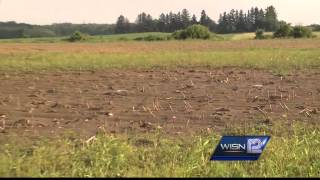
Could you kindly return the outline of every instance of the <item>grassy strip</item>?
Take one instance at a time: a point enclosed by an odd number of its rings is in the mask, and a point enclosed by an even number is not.
[[[317,49],[241,49],[243,50],[205,51],[177,51],[171,52],[167,51],[159,52],[153,52],[115,53],[94,53],[90,52],[74,53],[51,52],[14,54],[0,55],[0,70],[13,70],[22,71],[45,70],[95,70],[109,68],[118,68],[122,69],[131,68],[149,68],[156,67],[169,68],[194,66],[215,67],[234,66],[248,68],[258,68],[271,70],[277,72],[284,72],[292,70],[301,70],[320,67],[320,51]]]
[[[125,34],[103,35],[98,35],[92,36],[85,42],[106,42],[127,41],[132,41],[137,38],[140,37],[146,37],[152,35],[152,36],[165,37],[166,37],[172,34],[171,33],[151,32],[148,32],[144,33],[131,33]],[[68,42],[64,40],[69,37],[41,37],[39,38],[27,38],[5,39],[0,39],[0,43],[49,43],[64,42],[68,43]],[[233,33],[229,34],[212,34],[212,38],[209,40],[214,41],[219,41],[223,40],[230,41],[245,40],[254,39],[255,37],[255,33]],[[320,38],[320,32],[313,32],[314,36],[315,34],[317,38]],[[270,35],[274,34],[271,32],[267,32],[264,34]]]
[[[211,177],[310,177],[316,177],[320,176],[320,149],[318,148],[320,144],[320,132],[318,127],[300,124],[296,124],[291,127],[276,126],[271,128],[266,127],[262,127],[250,130],[252,135],[265,134],[272,135],[272,138],[259,160],[255,162],[213,162],[209,161],[210,156],[218,142],[220,135],[207,133],[200,136],[195,136],[190,140],[169,139],[163,136],[162,132],[146,135],[145,141],[145,145],[136,145],[140,138],[136,137],[124,138],[101,135],[94,141],[87,143],[83,141],[70,138],[62,138],[54,140],[40,141],[32,146],[23,146],[12,142],[1,147],[0,156],[0,176],[35,177],[57,177],[61,176],[68,177],[72,176],[81,177],[112,177],[121,176],[132,177],[136,176],[151,177],[166,177],[170,176],[179,177],[196,177],[200,176]],[[235,132],[233,134],[244,134]]]
[[[166,37],[170,35],[171,33],[151,32],[147,32],[145,33],[131,33],[125,34],[105,35],[101,35],[91,36],[84,42],[105,42],[124,41],[132,41],[139,37],[146,37],[151,35],[153,36],[162,37]],[[69,37],[44,37],[42,38],[27,38],[7,39],[0,39],[0,43],[42,43],[46,42],[49,43],[64,42],[69,43],[69,42],[65,40]]]

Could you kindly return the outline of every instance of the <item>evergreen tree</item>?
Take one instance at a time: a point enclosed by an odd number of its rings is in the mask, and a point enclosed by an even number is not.
[[[161,32],[166,32],[166,16],[163,12],[159,17],[159,20],[157,22],[157,30]]]
[[[227,23],[228,21],[228,26],[227,31],[230,33],[236,32],[236,20],[235,11],[236,10],[232,9],[229,14],[228,20]]]
[[[200,21],[199,23],[204,26],[208,27],[210,31],[214,31],[216,30],[216,26],[217,26],[215,22],[212,20],[211,19],[206,13],[205,10],[202,10],[201,14]]]
[[[182,16],[180,12],[179,12],[175,15],[176,23],[175,30],[182,29],[184,29],[185,28],[183,24]]]
[[[207,20],[208,17],[205,11],[206,10],[202,10],[200,20],[200,24],[204,26],[207,26],[208,23]]]
[[[165,21],[166,26],[165,27],[166,31],[165,29],[166,32],[170,32],[170,18],[169,14],[166,14]]]
[[[258,28],[254,30],[261,29],[265,29],[265,28],[264,24],[265,26],[265,21],[264,10],[262,9],[260,9],[257,16],[256,23],[256,28]]]
[[[227,32],[228,20],[228,16],[226,12],[224,12],[222,16],[222,14],[220,14],[218,24],[219,22],[218,31],[218,32],[222,33],[226,33]]]
[[[187,9],[183,9],[182,12],[181,16],[182,24],[182,28],[186,28],[187,27],[191,24],[190,15],[189,11]]]
[[[245,13],[244,15],[243,10],[240,10],[236,26],[237,30],[237,32],[245,32],[246,30],[246,20],[245,20],[246,18]]]
[[[194,24],[198,24],[197,18],[195,14],[193,14],[191,22],[192,26]]]
[[[115,33],[126,33],[130,32],[130,25],[129,20],[122,15],[120,15],[117,20],[115,28]]]
[[[274,31],[278,29],[279,27],[279,22],[278,20],[276,11],[274,7],[272,6],[270,6],[266,8],[265,13],[265,29],[268,31]]]
[[[176,22],[174,13],[170,12],[168,16],[169,21],[168,28],[168,32],[172,32],[175,31],[175,24]]]
[[[136,21],[136,30],[139,32],[150,32],[155,31],[155,23],[152,18],[151,15],[147,14],[143,12],[144,13],[139,14]]]

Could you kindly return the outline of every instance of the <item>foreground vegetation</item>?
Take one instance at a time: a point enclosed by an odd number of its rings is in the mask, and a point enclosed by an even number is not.
[[[257,68],[271,70],[274,72],[284,73],[293,70],[308,70],[320,67],[320,53],[319,49],[273,49],[271,48],[255,49],[251,49],[227,50],[175,50],[171,50],[137,51],[124,53],[120,52],[107,52],[103,53],[97,52],[67,52],[40,52],[0,54],[1,59],[0,64],[0,70],[21,71],[48,70],[96,70],[108,68],[115,68],[126,69],[130,68],[137,69],[141,69],[157,67],[163,68],[190,67],[208,67],[217,68],[227,66],[233,66],[247,68]]]
[[[259,160],[255,162],[217,162],[209,161],[211,155],[221,136],[217,133],[209,133],[207,132],[192,138],[168,138],[160,129],[157,133],[141,135],[116,137],[102,133],[95,139],[89,142],[75,138],[70,135],[52,140],[39,140],[32,143],[22,139],[13,141],[0,147],[0,176],[5,177],[9,176],[14,177],[112,177],[120,176],[167,177],[196,177],[200,176],[219,177],[320,177],[320,152],[319,148],[320,142],[320,130],[318,126],[312,126],[307,124],[295,123],[291,125],[257,126],[247,131],[246,134],[259,135],[267,134],[272,136],[271,140]],[[225,134],[244,134],[244,131],[240,129],[231,129]]]

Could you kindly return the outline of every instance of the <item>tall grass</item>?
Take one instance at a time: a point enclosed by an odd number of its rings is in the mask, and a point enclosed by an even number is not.
[[[93,70],[109,68],[119,68],[123,69],[132,68],[148,68],[157,67],[168,68],[185,67],[192,66],[215,67],[234,66],[248,68],[258,68],[270,70],[277,72],[286,72],[292,70],[301,70],[320,67],[320,51],[317,49],[240,49],[242,50],[196,51],[169,51],[114,53],[102,53],[88,52],[76,53],[48,52],[32,53],[0,54],[0,70],[15,70],[19,71],[38,70]]]
[[[273,136],[259,160],[255,162],[221,162],[209,161],[211,155],[220,138],[220,134],[214,133],[206,133],[190,138],[169,138],[161,132],[133,137],[117,137],[100,134],[95,141],[89,143],[75,138],[66,137],[53,140],[40,140],[32,145],[19,145],[19,143],[12,141],[8,144],[2,145],[0,153],[0,177],[7,177],[94,177],[204,177],[320,177],[320,149],[318,148],[320,144],[320,132],[317,126],[304,125],[299,123],[292,126],[259,127],[246,132],[246,134],[256,135],[267,134]],[[243,134],[243,132],[235,132],[228,134]]]

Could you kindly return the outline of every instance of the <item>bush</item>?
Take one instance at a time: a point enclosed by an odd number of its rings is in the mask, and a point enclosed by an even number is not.
[[[80,41],[84,41],[88,39],[88,35],[82,33],[78,31],[75,31],[68,39],[68,41],[73,42]]]
[[[200,25],[193,25],[189,27],[186,30],[187,36],[193,39],[209,39],[210,37],[210,32],[208,28],[204,26]]]
[[[122,41],[127,41],[130,40],[126,37],[121,37],[117,40]]]
[[[301,26],[295,26],[292,31],[292,36],[295,38],[311,38],[312,36],[312,30],[310,28]]]
[[[159,36],[153,35],[149,35],[145,37],[138,37],[133,40],[140,41],[164,41],[169,39],[166,37]]]
[[[264,30],[262,29],[258,29],[255,34],[255,36],[256,34],[255,39],[265,39],[264,32]]]
[[[145,39],[143,40],[148,41],[160,41],[167,40],[166,37],[162,37],[153,35],[149,35],[143,38]]]
[[[185,39],[189,38],[194,39],[209,39],[210,37],[210,32],[208,28],[204,26],[200,25],[193,25],[191,26],[190,26],[184,30],[180,30],[176,31],[172,34],[172,37],[175,39]]]
[[[299,26],[291,27],[290,24],[285,23],[281,23],[283,24],[280,24],[280,28],[275,32],[274,33],[274,37],[277,38],[293,37],[296,38],[310,38],[314,37],[312,33],[312,29],[308,27]]]
[[[292,32],[292,27],[289,25],[291,24],[283,23],[281,24],[280,25],[279,29],[274,32],[274,37],[277,38],[281,38],[290,37],[290,36]]]
[[[273,37],[273,35],[268,34],[264,34],[264,30],[262,29],[258,29],[256,32],[255,40],[256,39],[272,39]]]
[[[188,38],[188,36],[186,30],[177,30],[179,31],[174,31],[176,32],[172,33],[172,37],[175,39],[183,39],[183,40]]]

